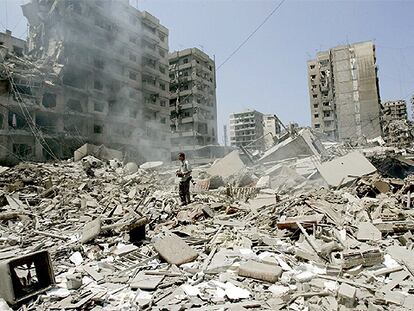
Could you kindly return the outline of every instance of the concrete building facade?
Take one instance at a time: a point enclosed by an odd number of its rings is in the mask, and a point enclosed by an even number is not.
[[[412,113],[412,120],[414,120],[414,93],[411,98],[411,108],[412,110],[411,109]]]
[[[264,133],[264,115],[256,110],[247,110],[243,112],[236,113],[230,114],[230,145],[237,147],[243,146],[247,146],[258,149],[264,149],[263,140],[258,140],[263,137]]]
[[[267,114],[263,116],[263,123],[264,129],[263,133],[265,141],[266,148],[270,148],[274,144],[275,138],[277,138],[281,132],[281,127],[278,119],[276,115]]]
[[[389,121],[394,120],[407,120],[408,115],[407,114],[407,105],[405,100],[396,100],[394,101],[387,101],[383,103],[382,104],[382,114],[383,120]]]
[[[11,152],[24,159],[44,160],[53,157],[70,157],[77,148],[87,142],[98,145],[102,144],[124,152],[137,162],[149,159],[169,159],[170,151],[168,54],[168,30],[160,24],[159,20],[147,12],[142,12],[129,5],[129,0],[109,1],[90,0],[70,1],[47,1],[34,0],[22,6],[23,12],[29,22],[29,49],[32,55],[48,66],[48,80],[41,76],[26,75],[24,70],[11,81],[10,77],[3,83],[14,84],[7,88],[18,92],[6,92],[1,95],[0,101],[11,109],[2,109],[1,113],[4,120],[0,136],[1,144],[7,147],[2,150],[1,159]],[[25,114],[19,113],[24,105]]]
[[[375,45],[371,42],[362,42],[347,45],[337,46],[327,51],[319,52],[315,60],[308,61],[308,79],[311,115],[312,128],[326,134],[329,138],[337,140],[350,140],[362,138],[373,138],[381,135],[380,112],[380,100],[375,51]]]
[[[207,145],[217,145],[217,114],[216,89],[215,62],[204,52],[196,48],[190,48],[169,54],[170,101],[169,101],[171,121],[171,150],[174,155],[179,151],[185,151],[194,150]]]
[[[23,55],[26,49],[26,41],[12,36],[12,32],[10,30],[6,30],[4,33],[0,32],[0,47],[4,47],[9,51],[19,56]]]

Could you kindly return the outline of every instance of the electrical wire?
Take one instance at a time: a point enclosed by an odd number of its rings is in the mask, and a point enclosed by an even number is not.
[[[226,63],[243,47],[257,32],[279,9],[286,0],[282,0],[265,18],[255,29],[252,33],[250,33],[248,37],[226,58],[216,69],[217,72],[225,63]]]

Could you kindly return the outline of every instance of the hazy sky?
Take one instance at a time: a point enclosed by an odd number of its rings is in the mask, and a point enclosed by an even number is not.
[[[276,113],[284,122],[295,121],[302,125],[310,125],[310,113],[307,83],[306,60],[315,57],[316,52],[341,44],[370,40],[376,42],[380,85],[381,100],[398,99],[409,99],[414,90],[414,1],[305,1],[287,0],[282,6],[241,50],[217,72],[217,93],[219,132],[219,140],[222,141],[222,127],[226,124],[230,113],[252,108],[265,113]],[[193,47],[198,47],[216,59],[217,66],[223,62],[234,50],[264,19],[281,2],[270,0],[131,0],[131,4],[156,16],[170,30],[169,41],[170,51]],[[5,27],[13,30],[14,35],[26,38],[26,23],[19,6],[26,0],[0,0],[0,28],[2,32]]]

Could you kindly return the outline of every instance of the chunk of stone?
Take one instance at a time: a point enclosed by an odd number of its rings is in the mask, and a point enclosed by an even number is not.
[[[101,220],[99,217],[94,220],[86,224],[83,229],[82,234],[81,243],[86,243],[94,239],[100,234],[101,230]]]
[[[198,255],[188,244],[176,235],[171,235],[171,236],[163,238],[155,242],[154,246],[156,251],[159,253],[160,257],[166,261],[171,264],[179,265],[190,262],[196,259]]]
[[[358,226],[357,236],[357,240],[362,241],[377,241],[381,240],[382,236],[381,232],[371,223],[369,222],[360,222]]]
[[[341,304],[347,307],[351,308],[355,306],[356,292],[356,288],[352,286],[345,283],[342,283],[339,288],[338,291],[338,297],[340,304]]]
[[[241,265],[240,264],[238,275],[241,276],[248,277],[273,283],[275,283],[278,279],[282,273],[282,268],[278,266],[270,264],[262,263],[254,261],[249,261]]]

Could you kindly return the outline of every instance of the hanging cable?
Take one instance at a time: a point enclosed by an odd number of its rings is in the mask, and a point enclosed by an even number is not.
[[[225,63],[226,63],[243,47],[255,34],[270,18],[273,14],[274,15],[286,0],[282,0],[270,13],[270,14],[266,16],[266,17],[246,39],[229,55],[216,69],[217,72]]]

